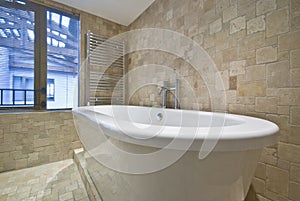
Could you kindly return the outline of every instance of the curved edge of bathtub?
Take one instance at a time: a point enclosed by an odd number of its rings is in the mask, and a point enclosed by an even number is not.
[[[252,117],[229,114],[224,114],[228,117],[237,118],[245,123],[238,125],[222,127],[206,127],[198,128],[184,127],[164,126],[162,131],[158,135],[152,136],[151,130],[143,130],[143,134],[141,137],[141,130],[126,126],[126,124],[130,124],[132,122],[121,120],[117,120],[110,116],[103,114],[96,113],[89,107],[81,107],[73,110],[74,115],[79,115],[90,120],[96,125],[101,126],[107,136],[129,143],[158,148],[163,148],[180,150],[199,151],[204,142],[208,145],[214,145],[213,151],[234,151],[260,149],[274,144],[278,141],[279,129],[277,125],[269,121]],[[158,128],[163,126],[152,125],[152,128]],[[123,106],[126,107],[138,107],[136,106]],[[199,112],[207,114],[210,112]],[[213,113],[217,115],[219,113]]]

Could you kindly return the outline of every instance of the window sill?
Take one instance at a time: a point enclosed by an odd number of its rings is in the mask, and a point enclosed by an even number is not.
[[[56,112],[71,112],[72,110],[72,108],[55,109],[41,110],[42,111],[36,110],[34,110],[33,107],[0,107],[0,114],[11,114],[28,113],[39,113]]]

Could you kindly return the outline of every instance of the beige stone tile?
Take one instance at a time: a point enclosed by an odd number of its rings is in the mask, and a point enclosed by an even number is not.
[[[252,181],[253,187],[254,185],[255,192],[259,194],[263,194],[265,191],[265,181],[261,179],[255,178],[253,178]]]
[[[277,113],[277,109],[278,99],[277,97],[258,97],[256,98],[255,107],[255,111],[258,112],[275,113]]]
[[[252,19],[248,21],[247,22],[247,34],[252,34],[257,32],[264,31],[266,29],[265,22],[265,16],[263,15]]]
[[[295,182],[300,183],[300,165],[298,164],[293,164],[292,162],[290,172],[290,180]]]
[[[222,29],[222,19],[220,18],[216,20],[209,25],[210,34],[213,34],[221,31]]]
[[[234,76],[242,74],[246,74],[245,73],[246,60],[241,60],[239,61],[234,61],[230,62],[230,76]]]
[[[287,196],[279,194],[275,192],[269,191],[271,190],[266,189],[265,196],[269,199],[273,201],[273,200],[284,201],[290,201],[287,197]]]
[[[274,95],[279,97],[279,105],[294,106],[295,106],[299,105],[300,99],[299,93],[300,95],[300,89],[298,88],[281,88],[283,89],[278,89],[276,93]]]
[[[289,106],[278,106],[278,114],[287,115],[289,114],[290,110]]]
[[[261,159],[259,160],[265,163],[271,165],[275,165],[273,166],[277,165],[277,150],[275,148],[269,147],[265,147],[262,152]]]
[[[223,23],[225,23],[237,17],[237,4],[235,4],[231,6],[223,11]]]
[[[284,8],[274,11],[267,15],[266,22],[266,36],[269,37],[276,35],[277,35],[288,32],[289,30],[289,11],[288,7],[286,8]]]
[[[277,166],[278,168],[288,171],[290,170],[290,162],[285,160],[279,159],[278,158]]]
[[[291,107],[291,120],[290,120],[292,125],[300,125],[300,106],[298,107]]]
[[[240,31],[246,28],[246,21],[245,17],[239,17],[237,18],[236,18],[230,21],[230,34],[232,34]]]
[[[237,103],[236,102],[237,92],[234,90],[230,90],[226,91],[226,100],[227,104]]]
[[[77,168],[73,162],[73,160],[67,160],[49,164],[10,172],[0,173],[0,190],[1,194],[5,194],[9,200],[31,200],[34,198],[38,200],[60,200],[58,199],[65,200],[73,199],[73,191],[80,190],[82,197],[88,200],[86,192],[84,188]]]
[[[215,89],[220,90],[224,90],[225,88],[225,90],[229,89],[229,75],[228,70],[224,71],[223,71],[216,73],[216,80],[217,80],[215,85]]]
[[[290,51],[290,62],[291,68],[300,68],[300,49],[296,49],[298,50],[294,50]],[[300,32],[299,33],[300,35]]]
[[[290,2],[291,1],[281,0],[277,0],[277,8],[281,8],[284,7],[289,6]]]
[[[255,49],[261,48],[265,46],[265,32],[256,32],[258,33],[251,34],[244,37],[238,41],[239,43],[239,52],[248,52],[252,50],[257,50]]]
[[[210,48],[214,46],[215,46],[215,41],[213,36],[205,36],[204,39],[204,47],[205,49]]]
[[[60,195],[59,196],[59,201],[64,201],[72,199],[71,200],[73,199],[73,196],[72,192],[67,192],[67,193]]]
[[[269,88],[284,87],[290,86],[290,79],[289,66],[289,62],[287,61],[282,61],[280,62],[273,63],[271,64],[267,64],[267,80],[268,86]]]
[[[276,9],[276,0],[260,0],[256,2],[256,15],[259,16],[263,14],[265,14],[271,11]]]
[[[238,5],[238,16],[242,16],[244,15],[248,18],[246,19],[250,19],[254,17],[255,17],[255,3],[251,0],[239,0],[237,1]]]
[[[264,47],[256,50],[256,63],[259,64],[271,62],[273,62],[277,60],[277,47],[269,46],[268,47]]]
[[[266,92],[266,83],[261,81],[257,81],[255,82],[244,82],[238,83],[238,95],[241,96],[265,96]]]
[[[266,188],[271,191],[286,196],[288,195],[289,175],[288,171],[285,171],[275,167],[271,166],[267,166],[266,172],[267,176],[266,183]]]
[[[300,47],[300,42],[299,44],[300,38],[300,30],[292,32],[288,32],[290,33],[280,35],[278,39],[278,45],[279,43],[278,50],[281,51],[290,50],[299,49]]]
[[[291,182],[290,181],[289,190],[289,198],[295,201],[299,200],[300,196],[300,185],[299,183]]]
[[[265,180],[266,178],[266,164],[265,164],[261,162],[259,162],[256,169],[255,173],[255,177]]]
[[[281,51],[283,52],[278,52],[278,61],[282,61],[289,60],[289,51]]]
[[[216,13],[222,13],[222,11],[224,11],[227,7],[228,9],[229,3],[230,5],[230,0],[218,0],[220,1],[216,1]]]
[[[237,76],[230,76],[229,79],[229,90],[237,90]],[[231,102],[232,104],[232,101]]]
[[[289,144],[280,142],[278,145],[278,157],[291,162],[298,163],[299,165],[300,161],[300,157],[299,153],[300,149],[300,146],[296,145]]]
[[[300,68],[295,68],[297,69],[291,69],[291,84],[293,87],[297,87],[300,86]]]
[[[226,62],[230,62],[236,60],[238,57],[238,52],[237,48],[229,48],[231,49],[226,49],[222,51],[223,57],[223,61]]]
[[[290,129],[289,140],[290,143],[300,145],[300,126],[297,126],[291,125]]]
[[[245,81],[252,81],[265,80],[266,78],[266,69],[265,65],[252,65],[254,66],[250,66],[246,67],[246,76]]]
[[[269,114],[265,117],[269,120],[273,122],[279,126],[280,130],[279,141],[286,142],[288,142],[288,138],[290,126],[289,121],[289,117],[290,116],[286,115]]]

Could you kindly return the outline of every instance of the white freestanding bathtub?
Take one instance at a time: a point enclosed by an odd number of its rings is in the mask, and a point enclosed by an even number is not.
[[[90,156],[87,160],[87,169],[103,201],[244,201],[263,147],[276,143],[279,129],[275,124],[265,120],[244,116],[229,114],[145,107],[127,106],[92,106],[88,107],[80,107],[73,110],[74,118],[80,139]]]

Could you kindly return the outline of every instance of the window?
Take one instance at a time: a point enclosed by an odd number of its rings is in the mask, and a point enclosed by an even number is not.
[[[47,109],[72,108],[74,105],[78,105],[78,99],[74,94],[78,94],[77,90],[79,67],[79,20],[78,16],[63,12],[27,1],[23,0],[0,0],[0,85],[0,107],[30,106],[40,110]]]
[[[34,88],[34,81],[33,77],[29,77],[13,76],[13,88],[15,91],[15,100],[17,105],[22,105],[26,99],[26,102],[29,103],[33,104],[34,98],[33,90]],[[54,101],[55,94],[55,90],[54,79],[47,79],[47,100],[50,101]],[[26,97],[25,94],[25,90],[26,92]]]
[[[55,88],[54,79],[48,79],[47,82],[47,100],[50,101],[55,101]]]

